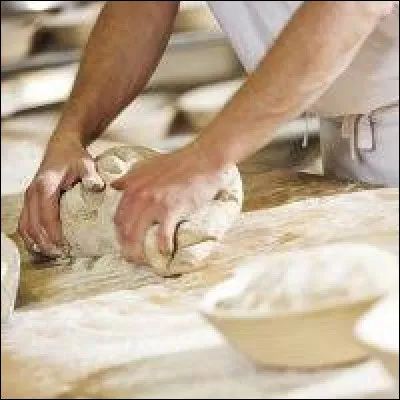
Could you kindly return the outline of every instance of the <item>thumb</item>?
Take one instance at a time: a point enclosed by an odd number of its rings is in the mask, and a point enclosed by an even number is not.
[[[122,190],[126,189],[128,181],[128,177],[127,174],[116,179],[112,182],[111,183],[111,187],[117,190]]]
[[[91,191],[102,191],[105,187],[105,183],[97,171],[95,164],[93,160],[84,160],[83,163],[82,179],[81,179],[84,189]]]

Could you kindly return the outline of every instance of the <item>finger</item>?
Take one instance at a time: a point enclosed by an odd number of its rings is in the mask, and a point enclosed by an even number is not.
[[[172,255],[174,248],[174,239],[175,233],[179,220],[176,214],[168,214],[160,223],[157,233],[158,248],[159,248],[161,254],[166,255]]]
[[[127,174],[123,176],[119,178],[118,178],[112,182],[111,183],[111,187],[117,190],[125,190],[128,186],[130,179],[130,174]]]
[[[121,238],[122,242],[122,246],[127,257],[127,259],[136,263],[141,264],[146,263],[146,259],[144,249],[144,241],[145,235],[150,226],[153,224],[155,219],[154,214],[154,209],[150,208],[144,209],[144,205],[140,205],[135,208],[137,213],[137,217],[130,220],[123,228],[124,232],[123,236]]]
[[[61,186],[60,194],[72,188],[75,184],[79,182],[80,178],[76,174],[68,173],[67,173],[62,181],[60,186]]]
[[[135,252],[135,249],[127,245],[121,245],[121,252],[124,259],[139,266],[140,265],[146,265],[147,263],[146,259],[139,253]]]
[[[117,190],[123,190],[128,189],[133,192],[143,187],[154,175],[154,170],[160,171],[160,163],[155,164],[156,161],[153,158],[148,160],[142,160],[135,164],[135,169],[130,171],[122,176],[116,179],[111,183],[111,187]]]
[[[39,206],[39,216],[40,226],[42,226],[47,234],[51,243],[57,247],[59,247],[61,253],[62,239],[62,232],[60,219],[59,212],[59,202],[60,192],[58,188],[54,192],[50,189],[44,188],[43,199],[40,199]]]
[[[61,186],[63,182],[63,174],[59,171],[51,171],[46,174],[46,178],[40,176],[37,181],[37,190],[39,225],[42,229],[40,231],[46,240],[47,237],[51,245],[46,253],[50,252],[50,255],[59,256],[63,256],[63,242],[60,218],[59,215],[59,202],[61,191]]]
[[[140,210],[150,205],[150,200],[147,195],[146,191],[135,191],[131,190],[131,186],[129,186],[129,189],[125,190],[122,195],[115,213],[114,221],[117,226],[129,226],[133,223],[133,219],[140,215]]]
[[[130,221],[135,217],[131,213],[131,207],[135,200],[134,194],[129,191],[125,191],[122,195],[116,210],[114,217],[114,222],[116,226],[122,235],[125,234],[125,227],[128,227],[130,225]]]
[[[155,222],[153,210],[149,210],[141,215],[135,222],[131,227],[130,233],[128,232],[126,249],[127,248],[129,252],[129,258],[136,263],[147,263],[144,247],[144,243],[146,232]]]
[[[85,189],[92,191],[101,191],[105,188],[105,184],[103,180],[99,174],[93,161],[88,159],[89,160],[84,160],[82,166],[83,170],[81,172],[82,180],[82,184]]]
[[[120,177],[111,182],[111,187],[117,190],[123,190],[128,189],[132,192],[136,191],[140,188],[146,183],[148,178],[143,169],[131,171]]]
[[[123,250],[124,257],[130,260],[130,254],[129,247],[130,249],[129,239],[128,239],[130,230],[135,218],[135,214],[132,214],[132,210],[135,206],[135,199],[133,195],[129,192],[125,191],[122,196],[117,207],[114,217],[114,222],[119,242]],[[140,207],[140,206],[136,204],[136,207]]]
[[[18,232],[24,242],[26,249],[33,253],[34,243],[33,239],[29,236],[28,231],[28,221],[29,223],[28,214],[28,209],[26,203],[25,203],[22,209],[19,220],[18,225]],[[27,198],[27,193],[24,197]],[[27,199],[24,202],[28,201]]]
[[[32,195],[28,204],[28,215],[27,234],[33,241],[42,253],[46,255],[50,256],[54,255],[55,247],[51,242],[48,235],[43,227],[40,222],[40,198],[39,191],[41,190],[39,185],[35,185]],[[47,205],[42,205],[45,207]]]
[[[122,247],[125,258],[136,263],[142,264],[145,263],[145,258],[143,255],[143,243],[140,238],[136,238],[133,232],[136,228],[140,219],[146,218],[146,214],[143,211],[146,205],[131,198],[124,198],[125,202],[121,206],[119,223],[117,225],[119,235],[119,239]],[[144,223],[150,225],[152,222],[141,222]]]

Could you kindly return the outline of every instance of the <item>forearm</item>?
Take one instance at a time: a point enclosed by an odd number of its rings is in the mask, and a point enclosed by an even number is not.
[[[75,135],[82,144],[86,145],[100,135],[117,114],[137,96],[146,84],[159,61],[165,48],[171,33],[179,2],[175,1],[137,1],[133,2],[122,1],[120,2],[108,2],[103,9],[93,30],[84,53],[76,80],[69,99],[65,105],[55,135]]]
[[[198,143],[202,143],[207,150],[208,156],[220,164],[239,162],[265,145],[272,139],[273,133],[280,124],[298,116],[314,103],[350,63],[365,40],[375,27],[382,15],[390,9],[390,2],[352,2],[306,1],[284,30],[269,53],[265,56],[255,72],[249,77],[246,83],[221,113],[198,139]]]

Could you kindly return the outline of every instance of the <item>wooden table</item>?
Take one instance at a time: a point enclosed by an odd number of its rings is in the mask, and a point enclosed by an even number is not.
[[[367,186],[298,173],[293,170],[273,170],[261,162],[241,166],[245,190],[245,211],[249,211],[226,238],[217,252],[211,257],[205,270],[175,279],[164,279],[156,276],[144,267],[135,267],[119,259],[118,270],[109,267],[116,262],[111,256],[98,260],[78,260],[71,266],[57,266],[40,269],[31,265],[23,265],[19,308],[10,324],[2,328],[1,364],[2,368],[2,398],[133,398],[307,398],[315,398],[330,393],[337,398],[358,398],[390,390],[390,382],[379,364],[373,361],[331,371],[300,372],[264,370],[255,366],[228,346],[222,337],[200,317],[196,310],[197,302],[208,288],[226,278],[241,259],[258,249],[277,251],[303,245],[305,240],[309,243],[339,239],[343,233],[339,228],[343,222],[338,216],[338,225],[329,237],[320,238],[316,231],[309,235],[299,217],[296,200],[317,197],[309,205],[309,216],[317,228],[329,224],[329,216],[319,211],[327,208],[329,202],[320,198],[326,195],[359,191]],[[377,199],[378,217],[376,233],[387,229],[389,237],[397,241],[396,225],[391,219],[396,211],[396,193],[389,193],[385,199]],[[21,197],[2,196],[2,228],[11,233],[16,220],[9,217],[11,209],[20,207]],[[354,217],[354,232],[367,226],[365,219],[374,215]],[[363,194],[358,200],[363,211],[376,200]],[[390,207],[381,207],[381,201],[389,201]],[[366,232],[360,232],[359,240],[364,240]],[[282,210],[273,207],[287,204]],[[297,216],[297,223],[291,219],[290,215]]]

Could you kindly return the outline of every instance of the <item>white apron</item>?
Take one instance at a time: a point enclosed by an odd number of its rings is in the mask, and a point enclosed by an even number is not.
[[[368,38],[351,64],[309,110],[321,116],[321,142],[325,171],[343,177],[398,187],[399,179],[398,168],[399,162],[399,110],[395,106],[399,98],[399,2],[395,2],[392,13],[383,18],[374,31]],[[253,72],[264,55],[271,47],[279,34],[303,2],[297,1],[210,1],[209,5],[219,23],[230,39],[233,47],[247,72]],[[373,126],[370,134],[365,127],[365,120],[370,120]],[[374,120],[366,116],[376,109],[379,116]],[[393,105],[386,111],[382,112],[382,106]]]

